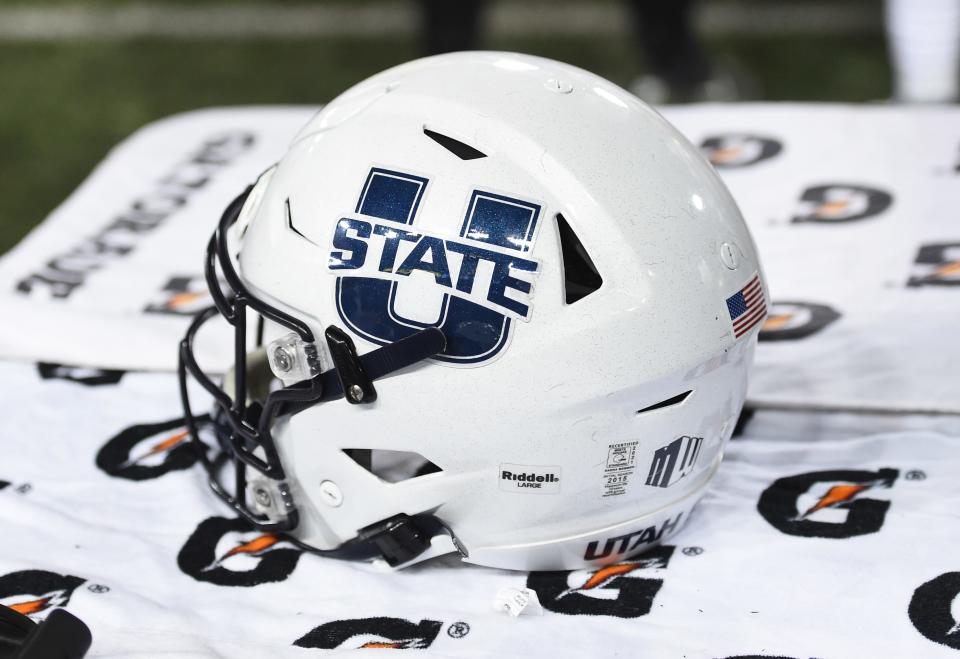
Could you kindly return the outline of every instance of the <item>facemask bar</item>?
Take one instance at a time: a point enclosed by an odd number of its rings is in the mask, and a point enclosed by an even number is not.
[[[266,532],[286,531],[296,527],[298,516],[284,481],[285,475],[270,432],[270,423],[281,413],[284,402],[308,402],[320,400],[323,383],[316,378],[270,393],[262,409],[259,403],[247,404],[247,308],[297,334],[304,343],[314,343],[313,334],[306,324],[271,306],[248,292],[234,269],[228,250],[227,233],[238,217],[251,189],[249,188],[227,207],[206,249],[205,278],[215,306],[200,312],[192,322],[180,347],[181,394],[190,432],[196,442],[200,442],[186,387],[186,374],[193,376],[213,398],[220,413],[214,415],[220,426],[218,434],[222,452],[211,460],[204,449],[198,452],[209,477],[212,489],[244,519]],[[196,362],[193,349],[194,339],[201,326],[219,313],[234,329],[235,346],[232,397],[206,375]],[[247,503],[248,468],[254,469],[260,478],[275,481],[260,501],[260,512],[255,512]],[[218,472],[228,457],[233,461],[233,495],[220,481]],[[218,260],[220,270],[231,294],[224,293],[217,272]],[[272,504],[276,511],[267,517],[263,512],[264,503]],[[263,458],[254,452],[259,448],[263,451]]]
[[[178,374],[186,424],[199,459],[208,476],[211,489],[244,520],[263,532],[283,532],[295,529],[300,519],[270,430],[277,417],[291,415],[325,401],[346,397],[351,404],[368,403],[376,399],[373,380],[435,355],[446,347],[444,335],[438,328],[428,328],[359,357],[348,334],[333,326],[327,329],[325,337],[336,367],[270,393],[264,402],[248,401],[247,378],[247,308],[259,314],[258,343],[262,342],[262,324],[264,317],[289,330],[316,355],[314,335],[304,322],[272,306],[250,293],[240,280],[230,257],[227,236],[231,226],[236,222],[252,187],[248,188],[227,207],[206,249],[205,276],[214,305],[196,314],[180,344]],[[358,559],[381,557],[393,566],[407,563],[426,551],[433,536],[450,531],[430,513],[400,514],[358,530],[357,537],[332,550],[306,549],[332,557]],[[209,320],[220,314],[234,328],[235,347],[232,396],[205,374],[196,361],[193,345],[197,332]],[[214,398],[215,410],[211,417],[217,441],[212,458],[207,452],[211,449],[199,437],[201,421],[191,409],[187,384],[188,373]],[[221,483],[220,472],[227,463],[233,463],[233,493]],[[254,492],[254,507],[247,503],[247,489],[252,484]],[[217,265],[230,291],[225,293],[217,276]],[[248,480],[248,468],[257,473],[254,481]]]

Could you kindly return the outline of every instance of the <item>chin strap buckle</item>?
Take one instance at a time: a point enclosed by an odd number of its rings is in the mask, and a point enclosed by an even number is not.
[[[326,329],[325,336],[338,378],[347,401],[352,404],[367,404],[375,401],[377,397],[372,378],[368,375],[358,355],[352,339],[342,330],[332,325]]]
[[[399,514],[361,529],[358,534],[358,539],[374,543],[387,563],[392,567],[408,563],[430,548],[432,536],[419,525],[414,518],[404,514]]]

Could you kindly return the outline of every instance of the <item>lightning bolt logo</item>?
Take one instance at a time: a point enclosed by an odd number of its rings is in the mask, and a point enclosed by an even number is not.
[[[391,642],[379,641],[371,641],[363,644],[357,649],[409,649],[418,647],[417,640],[406,640],[402,641],[395,641]]]
[[[50,606],[52,597],[49,596],[29,601],[20,602],[9,605],[9,608],[23,615],[30,615],[42,611]]]
[[[166,307],[170,309],[177,309],[189,305],[198,300],[207,296],[207,292],[182,292],[174,295],[166,302]]]
[[[134,458],[129,459],[120,465],[120,469],[126,468],[133,465],[138,464],[151,456],[171,450],[186,440],[189,436],[189,432],[186,429],[173,435],[161,441],[154,445],[144,454]]]
[[[836,200],[838,201],[825,202],[817,206],[815,213],[818,217],[827,218],[832,218],[841,216],[845,213],[849,206],[849,200]]]
[[[772,331],[780,329],[792,320],[794,314],[780,314],[768,316],[763,324],[762,329],[765,331]]]
[[[934,277],[943,278],[960,277],[960,261],[950,262],[937,268],[934,272]]]
[[[258,556],[274,546],[282,540],[281,536],[274,534],[265,534],[256,537],[251,540],[238,545],[227,552],[214,563],[213,567],[218,566],[231,557],[239,555],[245,555]]]
[[[851,501],[860,493],[872,487],[872,485],[855,484],[833,485],[817,502],[801,515],[801,518],[805,518],[814,513],[822,509],[834,507],[840,504]]]
[[[734,160],[739,157],[742,152],[742,148],[738,146],[734,147],[728,147],[718,148],[712,151],[709,156],[710,161],[715,164],[724,164]]]
[[[616,577],[628,574],[644,566],[642,562],[635,562],[631,563],[623,563],[607,566],[596,571],[579,589],[582,590],[590,590],[601,586]]]

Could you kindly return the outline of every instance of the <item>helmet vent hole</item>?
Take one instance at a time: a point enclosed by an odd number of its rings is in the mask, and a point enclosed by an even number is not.
[[[557,214],[556,218],[562,253],[563,270],[565,291],[565,300],[567,304],[573,304],[599,289],[604,282],[593,261],[578,237],[561,214]]]
[[[397,483],[443,471],[440,467],[416,452],[373,449],[343,449],[344,453],[360,466],[380,479],[389,483]]]
[[[670,398],[659,402],[644,408],[637,411],[637,414],[640,414],[677,405],[685,401],[692,392],[692,389]]]
[[[424,134],[455,155],[462,160],[472,160],[486,157],[486,154],[467,144],[451,137],[432,130],[424,126],[423,129]]]

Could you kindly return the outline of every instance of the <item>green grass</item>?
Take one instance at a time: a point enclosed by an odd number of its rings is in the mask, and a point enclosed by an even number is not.
[[[324,102],[363,77],[417,55],[417,45],[408,39],[386,40],[343,40],[181,41],[148,40],[120,42],[0,44],[0,212],[0,253],[8,249],[78,186],[107,150],[143,124],[176,112],[216,105]],[[889,95],[888,73],[882,36],[871,37],[727,39],[711,42],[712,52],[748,71],[756,80],[761,97],[769,99],[870,101]],[[488,47],[524,51],[572,62],[625,85],[641,71],[633,45],[626,38],[599,40],[583,39],[499,40]]]

